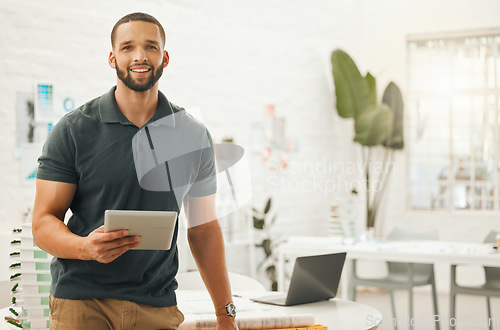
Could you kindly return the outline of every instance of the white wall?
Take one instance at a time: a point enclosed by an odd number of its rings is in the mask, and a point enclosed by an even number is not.
[[[53,82],[59,99],[70,95],[80,104],[106,92],[115,82],[115,72],[106,65],[110,46],[109,35],[113,25],[121,16],[134,11],[149,12],[161,21],[167,33],[167,48],[170,54],[170,63],[160,81],[160,88],[172,102],[184,106],[200,106],[207,124],[216,141],[228,135],[248,149],[251,123],[263,119],[266,104],[275,104],[277,115],[286,117],[288,134],[299,142],[300,151],[290,157],[290,162],[296,164],[311,163],[334,157],[339,161],[352,152],[345,145],[343,136],[351,134],[351,125],[334,117],[329,56],[334,48],[352,49],[356,44],[355,3],[294,0],[237,2],[228,0],[206,1],[61,1],[0,1],[0,72],[3,78],[0,82],[0,110],[2,131],[0,184],[0,228],[9,231],[14,224],[23,221],[25,211],[33,205],[34,186],[21,186],[19,176],[19,159],[15,157],[16,91],[33,91],[33,83],[41,79]],[[253,204],[261,208],[266,198],[273,195],[274,209],[279,216],[278,230],[288,233],[320,234],[327,216],[330,194],[322,190],[306,191],[281,188],[268,191],[269,185],[258,154],[248,158],[251,165],[255,192]],[[308,173],[306,178],[300,173],[282,175],[285,181],[293,179],[296,183],[316,181],[316,173]]]
[[[79,104],[105,92],[115,83],[115,73],[107,66],[107,58],[110,48],[109,33],[117,19],[133,11],[143,11],[151,13],[163,23],[168,36],[167,46],[171,60],[159,86],[173,102],[183,106],[197,105],[201,107],[206,121],[216,140],[230,134],[239,143],[247,146],[249,139],[251,122],[263,119],[265,104],[275,103],[278,114],[287,118],[289,135],[299,139],[301,150],[293,160],[300,161],[323,157],[325,146],[329,153],[335,149],[334,139],[332,101],[328,59],[330,50],[336,47],[353,48],[354,5],[333,4],[322,1],[254,1],[247,3],[221,0],[208,3],[201,1],[140,1],[88,1],[84,2],[52,1],[2,1],[0,5],[1,55],[2,88],[0,92],[2,123],[2,171],[0,180],[1,226],[10,227],[11,222],[21,221],[23,212],[32,204],[34,188],[19,185],[18,170],[19,162],[15,157],[15,92],[32,90],[33,81],[47,79],[55,84],[56,92],[74,97]],[[294,196],[282,199],[283,217],[314,233],[313,220],[302,217],[295,222],[297,212],[287,213],[288,205],[297,205],[296,200],[301,200],[301,214],[318,216],[325,212],[326,197],[321,194],[315,198],[298,193]],[[254,165],[257,178],[256,188],[265,179],[258,175],[261,167],[257,161]]]
[[[331,199],[338,189],[331,191],[322,186],[311,186],[318,181],[338,183],[336,171],[320,167],[359,161],[359,150],[352,143],[352,121],[340,119],[336,114],[332,93],[333,87],[329,57],[333,49],[342,48],[351,54],[362,70],[370,70],[378,79],[379,89],[392,79],[404,89],[406,84],[406,34],[413,33],[494,27],[499,25],[500,2],[493,0],[390,1],[386,0],[328,1],[324,0],[230,1],[131,1],[49,1],[5,0],[0,3],[0,87],[1,143],[0,200],[0,229],[10,230],[13,223],[22,222],[23,214],[33,201],[34,186],[21,186],[19,179],[19,161],[15,156],[15,92],[32,90],[33,81],[47,79],[54,83],[59,94],[74,97],[80,104],[107,91],[115,83],[115,73],[106,64],[110,47],[109,33],[116,20],[133,11],[142,11],[154,14],[162,23],[167,33],[167,46],[171,60],[159,85],[171,101],[183,106],[199,105],[216,141],[228,135],[248,149],[251,123],[263,119],[265,104],[275,104],[278,116],[286,116],[288,135],[299,142],[299,152],[290,155],[290,163],[300,170],[279,174],[283,185],[278,188],[271,184],[257,154],[249,157],[254,185],[253,204],[260,208],[268,196],[273,196],[275,210],[279,216],[277,230],[285,234],[323,234]],[[500,229],[496,217],[475,217],[441,214],[434,216],[427,214],[407,212],[406,189],[406,157],[403,151],[397,157],[396,166],[378,234],[383,234],[396,223],[414,226],[439,225],[444,239],[479,240],[491,226]],[[307,165],[320,164],[312,171],[307,171]]]

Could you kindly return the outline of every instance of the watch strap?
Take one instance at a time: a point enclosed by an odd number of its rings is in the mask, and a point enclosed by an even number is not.
[[[227,311],[226,306],[223,306],[223,307],[216,309],[216,315],[217,317],[227,315]]]
[[[216,314],[217,317],[222,316],[226,316],[224,315],[230,316],[234,316],[234,313],[230,315],[229,308],[234,308],[234,304],[231,302],[226,305],[222,307],[218,308],[215,310]]]

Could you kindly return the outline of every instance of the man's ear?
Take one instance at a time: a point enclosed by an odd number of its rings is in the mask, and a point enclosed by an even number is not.
[[[111,68],[116,69],[116,61],[113,51],[110,51],[108,59],[108,63]]]
[[[169,55],[167,51],[164,51],[164,57],[163,68],[167,67],[167,66],[169,62]]]

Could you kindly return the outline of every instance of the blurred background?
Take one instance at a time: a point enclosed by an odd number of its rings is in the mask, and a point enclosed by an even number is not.
[[[234,143],[243,146],[252,184],[252,197],[230,229],[234,246],[229,245],[230,268],[247,273],[255,272],[241,255],[268,235],[275,237],[274,243],[293,235],[327,235],[333,207],[345,207],[353,188],[363,191],[363,166],[359,144],[354,143],[353,122],[337,114],[330,56],[335,49],[343,49],[355,61],[363,76],[369,71],[377,80],[379,100],[387,83],[393,80],[401,89],[404,101],[405,148],[395,152],[391,161],[393,168],[377,217],[374,235],[383,237],[395,224],[411,228],[438,227],[442,241],[481,241],[491,228],[499,230],[499,138],[498,115],[500,108],[500,3],[496,0],[423,0],[419,1],[371,0],[335,1],[316,0],[234,1],[224,0],[114,1],[53,1],[1,0],[0,5],[0,135],[0,228],[5,232],[29,218],[33,202],[36,161],[47,133],[63,114],[109,90],[116,83],[116,73],[107,65],[111,29],[119,18],[136,10],[156,16],[166,31],[170,62],[160,81],[160,88],[171,102],[193,110],[209,128],[216,143]],[[252,214],[261,216],[270,197],[273,203],[268,218],[274,219],[268,232],[253,228]],[[253,231],[252,242],[238,245],[238,232]],[[354,236],[362,235],[365,220],[361,211]],[[256,253],[254,268],[263,258],[260,248]],[[364,201],[359,197],[355,208],[363,208]],[[443,274],[437,282],[447,283],[448,276]]]

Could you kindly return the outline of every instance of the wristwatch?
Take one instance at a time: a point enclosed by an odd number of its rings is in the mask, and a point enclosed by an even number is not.
[[[236,306],[231,302],[226,305],[226,306],[216,309],[216,317],[226,315],[231,317],[235,317],[236,313]]]

